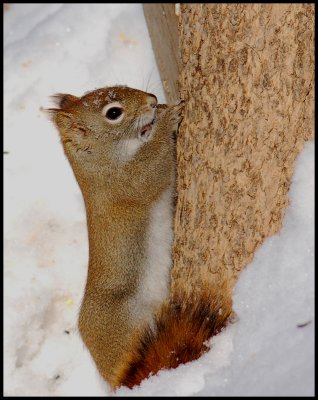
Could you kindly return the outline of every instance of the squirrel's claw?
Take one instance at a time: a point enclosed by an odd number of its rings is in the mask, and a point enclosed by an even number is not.
[[[172,125],[174,126],[175,130],[177,130],[177,128],[182,119],[183,116],[182,113],[184,105],[184,101],[181,100],[177,103],[170,107],[170,120]]]

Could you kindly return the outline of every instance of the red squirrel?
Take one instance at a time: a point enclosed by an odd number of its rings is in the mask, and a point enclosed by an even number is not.
[[[101,375],[109,382],[113,389],[123,385],[131,388],[147,377],[163,368],[175,368],[180,364],[197,358],[208,349],[206,341],[222,329],[231,313],[230,296],[223,295],[219,288],[204,287],[191,291],[170,292],[170,272],[172,265],[172,250],[176,163],[174,135],[181,119],[181,105],[168,106],[158,103],[155,95],[124,86],[115,86],[94,90],[79,98],[65,93],[54,96],[58,107],[49,109],[53,121],[58,129],[64,149],[83,195],[86,210],[89,244],[89,261],[86,285],[78,322],[80,335],[91,354]]]

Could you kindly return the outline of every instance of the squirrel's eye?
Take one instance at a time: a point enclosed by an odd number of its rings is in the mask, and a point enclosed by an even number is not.
[[[122,109],[118,107],[113,107],[109,109],[106,114],[106,118],[110,119],[111,120],[115,120],[119,118],[122,114]]]
[[[109,104],[108,104],[103,108],[102,112],[103,114],[106,118],[109,123],[113,123],[114,124],[118,123],[122,120],[124,115],[124,111],[122,105],[118,102],[114,102]]]

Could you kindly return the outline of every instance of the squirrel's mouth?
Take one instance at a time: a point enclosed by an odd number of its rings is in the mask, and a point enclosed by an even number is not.
[[[155,116],[150,122],[143,126],[142,127],[140,133],[140,137],[144,139],[147,139],[149,136],[151,132],[156,119]]]

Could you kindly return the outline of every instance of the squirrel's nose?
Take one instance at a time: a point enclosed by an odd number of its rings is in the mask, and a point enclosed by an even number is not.
[[[157,106],[158,102],[156,96],[152,95],[149,95],[147,99],[147,102],[150,107],[155,108]]]

